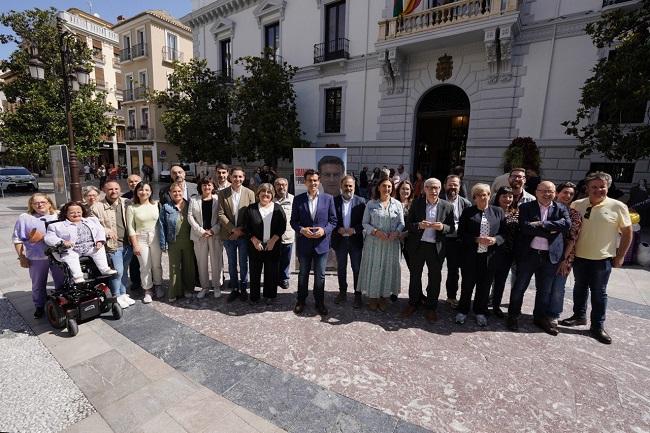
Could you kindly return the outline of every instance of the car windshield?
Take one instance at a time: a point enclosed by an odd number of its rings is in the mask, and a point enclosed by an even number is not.
[[[31,174],[27,169],[23,168],[7,168],[3,169],[0,169],[0,175],[6,175],[4,176],[11,175],[31,175]]]

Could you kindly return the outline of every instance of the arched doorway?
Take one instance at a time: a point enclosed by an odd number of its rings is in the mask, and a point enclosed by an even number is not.
[[[441,85],[430,90],[421,100],[417,111],[415,140],[414,145],[414,161],[412,173],[421,172],[425,179],[432,176],[443,180],[455,166],[464,166],[468,126],[469,122],[470,106],[469,98],[461,88],[453,85]]]

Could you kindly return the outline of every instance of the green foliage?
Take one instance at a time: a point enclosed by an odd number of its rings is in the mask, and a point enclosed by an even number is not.
[[[576,137],[581,142],[577,147],[583,157],[596,151],[613,160],[633,160],[650,156],[650,125],[638,123],[643,121],[643,114],[650,96],[650,1],[643,0],[637,9],[631,11],[623,8],[604,14],[599,21],[589,24],[586,29],[596,47],[616,49],[613,56],[611,50],[609,58],[601,59],[592,70],[594,75],[585,81],[576,118],[562,123],[566,128],[565,133]],[[599,107],[600,111],[597,122],[593,117]]]
[[[182,159],[189,161],[217,161],[230,162],[232,154],[232,136],[228,121],[230,110],[230,101],[231,85],[225,76],[209,69],[205,59],[193,59],[187,63],[175,63],[174,71],[169,77],[169,86],[167,90],[156,92],[152,95],[152,101],[166,109],[160,119],[166,130],[166,136],[169,142],[179,146]]]
[[[268,52],[260,57],[247,56],[239,59],[235,62],[244,66],[246,74],[238,78],[236,82],[233,101],[233,123],[237,125],[235,154],[244,161],[264,160],[267,164],[276,165],[279,158],[291,157],[293,147],[304,147],[305,141],[303,140],[295,104],[296,95],[291,81],[298,69],[276,58]]]
[[[541,160],[538,148],[534,140],[530,137],[516,137],[511,143],[508,148],[504,153],[504,167],[505,171],[509,171],[513,168],[519,167],[527,169],[533,169],[539,173],[540,171]]]
[[[0,61],[0,70],[11,71],[16,75],[0,86],[10,103],[17,103],[15,112],[4,112],[0,117],[0,139],[8,148],[8,158],[14,162],[34,167],[48,163],[48,146],[68,143],[63,91],[62,69],[55,15],[56,10],[52,8],[48,10],[33,9],[22,12],[11,11],[0,14],[0,24],[12,29],[15,34],[0,34],[0,44],[16,43],[20,46],[5,60]],[[113,109],[105,100],[105,93],[96,92],[94,84],[90,84],[71,94],[71,109],[76,140],[76,151],[80,159],[97,153],[97,146],[104,136],[112,134],[112,119],[105,114]],[[69,48],[70,64],[83,66],[90,70],[91,64],[91,50],[73,36],[66,36],[66,44]],[[45,80],[32,79],[28,69],[29,53],[20,47],[28,41],[38,48],[38,52],[45,69]]]

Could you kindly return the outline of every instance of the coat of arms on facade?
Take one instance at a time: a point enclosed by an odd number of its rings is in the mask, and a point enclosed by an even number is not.
[[[439,58],[436,68],[436,78],[440,81],[444,81],[448,79],[452,76],[453,66],[453,62],[452,57],[446,54]]]

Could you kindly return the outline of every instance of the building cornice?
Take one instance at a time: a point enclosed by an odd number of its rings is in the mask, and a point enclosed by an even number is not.
[[[571,37],[586,34],[585,28],[588,24],[596,21],[601,17],[601,13],[597,11],[568,16],[564,16],[552,19],[542,22],[538,22],[527,25],[522,25],[520,33],[514,42],[517,44],[527,44],[540,41],[549,40],[553,38],[560,38]]]
[[[375,69],[379,67],[378,56],[374,53],[368,53],[366,58],[364,55],[354,56],[349,59],[334,60],[327,62],[301,67],[296,73],[293,80],[295,82],[303,81],[361,71],[365,69]]]
[[[191,28],[199,27],[217,19],[225,17],[254,6],[259,3],[259,0],[216,0],[210,4],[191,12],[188,14],[180,18],[180,21]]]

